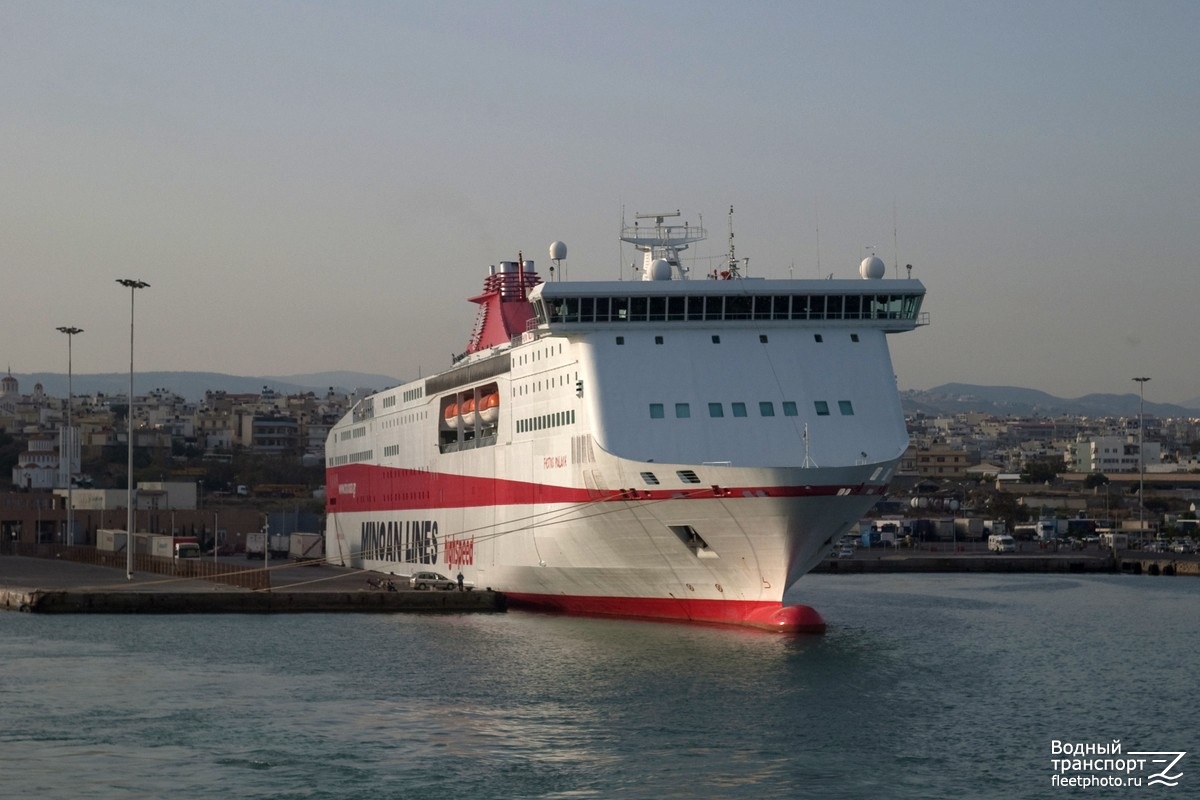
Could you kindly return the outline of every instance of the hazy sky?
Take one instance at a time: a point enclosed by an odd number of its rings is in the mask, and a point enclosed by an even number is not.
[[[67,370],[67,340],[55,327],[75,325],[75,374],[128,370],[130,291],[113,282],[125,276],[148,281],[136,300],[136,369],[280,375],[342,369],[412,378],[444,369],[466,343],[486,266],[524,253],[544,271],[550,241],[566,241],[571,278],[612,278],[636,255],[617,240],[622,213],[679,208],[695,222],[701,213],[711,239],[693,250],[700,272],[726,250],[727,208],[734,205],[737,250],[758,277],[851,277],[871,244],[893,272],[897,254],[926,285],[932,325],[890,338],[901,389],[923,389],[947,382],[1029,386],[1061,396],[1137,392],[1134,376],[1149,376],[1147,400],[1177,403],[1200,395],[1200,232],[1200,2],[479,2],[0,2],[0,274],[4,283],[0,357],[15,373]]]

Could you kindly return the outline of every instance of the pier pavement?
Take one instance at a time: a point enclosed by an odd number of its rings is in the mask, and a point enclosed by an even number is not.
[[[504,595],[486,589],[471,591],[418,591],[405,588],[392,592],[372,587],[367,579],[386,580],[393,576],[324,564],[273,563],[269,567],[271,588],[254,590],[206,580],[135,571],[129,580],[124,570],[51,558],[4,555],[0,556],[0,609],[44,613],[285,613],[308,612],[492,612],[506,610]],[[261,562],[249,562],[247,569],[261,568]]]

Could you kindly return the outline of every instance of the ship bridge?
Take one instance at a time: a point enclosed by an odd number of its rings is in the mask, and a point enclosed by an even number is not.
[[[686,281],[572,282],[541,284],[530,295],[535,325],[562,330],[566,327],[603,325],[608,328],[649,322],[657,326],[678,324],[705,325],[754,322],[778,324],[817,323],[823,326],[846,324],[879,328],[888,333],[906,331],[928,324],[928,313],[920,311],[926,290],[920,281],[906,278],[886,281],[840,280],[773,280],[742,278],[734,280]]]

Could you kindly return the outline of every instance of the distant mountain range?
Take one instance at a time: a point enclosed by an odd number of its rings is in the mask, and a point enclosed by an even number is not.
[[[950,383],[926,390],[913,390],[902,392],[902,403],[906,413],[922,412],[933,415],[973,412],[993,413],[997,415],[1053,417],[1067,415],[1095,417],[1136,416],[1139,412],[1139,397],[1138,393],[1118,394],[1091,394],[1071,399],[1060,398],[1038,390],[1016,387]],[[1183,405],[1145,402],[1144,414],[1160,417],[1191,417],[1200,412],[1200,396]]]
[[[902,391],[902,402],[906,414],[921,412],[932,415],[978,412],[1018,416],[1129,416],[1138,414],[1139,394],[1091,394],[1071,399],[1059,398],[1039,390],[1017,387],[948,383],[931,389]],[[207,390],[222,390],[231,393],[259,393],[266,386],[281,394],[314,393],[321,397],[332,387],[335,391],[350,392],[360,389],[382,390],[404,382],[392,376],[341,371],[282,376],[240,376],[210,372],[141,372],[134,375],[135,394],[145,394],[155,389],[166,389],[192,401],[202,401]],[[128,387],[129,373],[73,375],[73,390],[77,395],[88,394],[124,395]],[[66,397],[68,375],[55,373],[15,374],[22,394],[30,394],[38,382],[50,396]],[[1145,414],[1161,417],[1196,416],[1200,409],[1199,396],[1184,405],[1145,402]]]
[[[240,376],[210,372],[134,372],[134,394],[143,395],[158,388],[168,390],[190,401],[202,401],[206,391],[225,391],[231,393],[260,393],[266,386],[280,394],[300,394],[311,392],[323,397],[331,388],[340,392],[351,392],[357,389],[383,390],[403,382],[390,376],[341,371],[282,376]],[[129,373],[106,373],[102,374],[73,374],[70,386],[76,395],[104,394],[125,396],[129,386]],[[20,394],[30,395],[39,382],[47,395],[64,398],[68,392],[68,375],[54,373],[13,374],[18,381]]]

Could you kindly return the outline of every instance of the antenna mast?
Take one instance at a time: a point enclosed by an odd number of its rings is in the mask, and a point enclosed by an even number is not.
[[[898,266],[899,262],[898,251],[897,218],[896,203],[894,200],[893,205],[893,227],[894,249],[894,274],[898,279]]]

